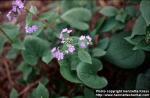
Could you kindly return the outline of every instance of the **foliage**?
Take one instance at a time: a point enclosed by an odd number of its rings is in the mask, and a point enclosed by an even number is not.
[[[26,19],[24,21],[25,24],[11,22],[5,22],[0,24],[0,53],[2,53],[6,44],[10,45],[10,49],[9,49],[5,56],[8,59],[12,60],[18,57],[18,55],[22,57],[20,64],[17,65],[17,70],[22,73],[21,78],[16,81],[21,84],[26,85],[40,77],[41,79],[33,86],[31,91],[28,95],[29,98],[68,98],[65,94],[65,92],[70,92],[68,93],[69,98],[95,98],[94,91],[96,89],[103,89],[109,85],[114,85],[110,84],[106,75],[102,73],[104,67],[108,71],[106,67],[109,62],[115,68],[114,66],[123,70],[135,69],[141,67],[144,63],[147,58],[147,55],[150,50],[150,1],[146,0],[141,0],[141,3],[137,2],[140,6],[139,10],[135,9],[134,3],[130,1],[131,5],[128,5],[123,8],[108,5],[98,8],[96,5],[96,1],[92,0],[61,0],[56,0],[53,6],[61,4],[60,8],[60,12],[56,12],[56,9],[54,8],[47,11],[39,14],[38,8],[32,5],[29,9],[25,8],[23,9],[27,11]],[[149,69],[146,73],[142,73],[138,75],[136,83],[136,89],[148,89],[149,84]],[[10,98],[15,98],[20,97],[18,89],[13,88],[10,92]],[[96,21],[95,26],[93,26],[92,22],[94,14],[101,14]],[[131,20],[135,20],[133,27],[127,31],[128,25]],[[54,80],[59,77],[64,77],[60,80]],[[69,84],[68,82],[72,82],[71,86],[65,86]],[[52,90],[61,87],[63,88],[59,90]],[[18,12],[14,12],[15,16],[17,16]],[[19,4],[16,9],[20,10]],[[56,73],[52,74],[53,68]],[[58,75],[58,77],[53,77],[54,74]],[[49,85],[52,85],[51,90]],[[72,88],[75,90],[70,90]],[[57,86],[54,84],[57,83]]]

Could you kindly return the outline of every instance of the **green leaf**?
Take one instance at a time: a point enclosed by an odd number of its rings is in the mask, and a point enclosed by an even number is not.
[[[124,26],[124,25],[113,18],[110,18],[106,20],[103,25],[100,31],[103,32],[113,31],[122,29]]]
[[[79,50],[78,53],[78,58],[83,62],[87,63],[92,64],[91,56],[90,55],[87,51],[83,50]]]
[[[106,16],[110,16],[108,17],[115,16],[117,14],[118,10],[118,9],[112,6],[104,6],[100,11],[100,13]]]
[[[141,89],[139,90],[143,89],[146,90],[150,89],[150,69],[149,69],[144,73],[142,73],[138,75],[136,83],[136,89]],[[142,98],[143,98],[143,97],[142,96]]]
[[[127,17],[127,13],[122,9],[121,8],[115,18],[117,20],[123,23],[125,22]]]
[[[24,41],[25,50],[23,50],[22,55],[23,53],[23,58],[25,62],[32,65],[36,65],[37,64],[37,60],[41,57],[44,57],[42,56],[46,53],[45,52],[49,51],[49,43],[46,41],[37,37],[31,36],[27,36]]]
[[[106,53],[107,52],[100,48],[94,48],[92,52],[94,58],[95,57],[100,57],[105,55]]]
[[[98,89],[100,89],[106,86],[107,84],[107,80],[103,77],[99,77],[97,74],[97,73],[101,68],[102,65],[100,63],[99,64],[97,59],[93,59],[92,62],[94,63],[90,64],[81,62],[77,67],[77,74],[80,80],[87,86],[91,88]]]
[[[127,36],[128,33],[123,32],[118,34],[117,34],[112,37],[110,43],[110,45],[105,56],[107,61],[108,61],[117,66],[121,68],[127,68],[125,69],[135,68],[142,64],[144,62],[145,56],[144,52],[140,50],[132,50],[133,46],[124,40],[124,37]]]
[[[30,9],[29,10],[32,14],[36,14],[38,11],[36,7],[36,6],[31,5]]]
[[[46,12],[40,15],[39,18],[41,20],[47,20],[50,24],[52,22],[56,22],[56,21],[59,17],[59,15],[55,12],[49,11],[47,12]]]
[[[62,15],[61,18],[65,21],[71,26],[74,28],[81,30],[87,30],[89,27],[90,26],[86,23],[91,19],[91,15],[92,16],[90,11],[88,9],[82,8],[73,8],[69,10]]]
[[[7,54],[6,57],[6,58],[11,59],[15,59],[17,56],[18,52],[19,51],[13,48],[10,48],[10,49]]]
[[[146,24],[142,16],[139,16],[135,23],[133,28],[131,37],[134,37],[136,35],[142,35],[146,34]]]
[[[103,50],[107,49],[108,46],[110,41],[109,42],[109,38],[105,38],[101,40],[100,40],[98,44],[97,43],[97,47],[103,49]]]
[[[45,52],[45,53],[42,58],[42,61],[46,63],[47,65],[53,58],[53,57],[50,51],[49,51]]]
[[[35,94],[36,97],[34,98],[49,98],[49,93],[47,89],[43,84],[39,83],[38,87],[35,89],[35,92],[36,96]]]
[[[20,26],[9,23],[5,23],[1,25],[0,26],[9,37],[11,40],[15,40],[19,34],[19,27]]]
[[[135,46],[133,49],[134,50],[139,50],[150,51],[150,45],[145,42],[145,40],[143,40],[136,45]]]
[[[27,81],[29,77],[32,72],[33,71],[32,66],[29,65],[25,63],[23,63],[18,66],[18,70],[22,72],[23,74],[23,78],[26,82]]]
[[[19,95],[17,91],[13,88],[10,93],[9,98],[18,98]]]
[[[12,47],[15,49],[24,50],[25,48],[23,42],[22,42],[18,39],[16,40],[12,43]]]
[[[140,4],[140,10],[142,14],[142,16],[144,17],[145,23],[146,21],[147,27],[150,23],[150,9],[149,11],[150,7],[150,1],[148,0],[142,0]]]
[[[136,10],[134,6],[132,5],[130,5],[126,7],[125,10],[127,14],[133,17],[136,16]]]
[[[64,60],[64,61],[59,62],[60,66],[60,72],[63,77],[67,80],[74,83],[81,83],[81,82],[78,78],[76,72],[76,71],[71,70],[71,66],[68,62]]]
[[[6,39],[3,35],[0,35],[0,53],[1,53],[4,45],[7,40]]]

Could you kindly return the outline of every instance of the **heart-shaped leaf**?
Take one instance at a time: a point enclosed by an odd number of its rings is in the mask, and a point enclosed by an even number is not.
[[[73,8],[69,10],[62,15],[61,18],[65,21],[71,26],[74,28],[81,30],[87,30],[89,27],[90,26],[86,23],[91,19],[91,15],[92,16],[90,11],[88,9],[82,8]]]
[[[128,33],[126,33],[122,32],[122,33],[114,35],[111,39],[110,44],[110,45],[105,56],[108,61],[117,66],[123,68],[134,68],[142,64],[145,58],[145,55],[143,51],[139,50],[132,50],[133,46],[127,42],[125,41],[124,37],[127,36]]]
[[[71,70],[71,67],[68,62],[64,60],[64,61],[59,62],[60,66],[60,72],[63,77],[67,80],[71,82],[77,83],[81,83],[82,82],[78,79],[76,71]]]
[[[101,65],[102,67],[102,65],[99,60],[95,59],[93,59],[92,62],[92,64],[84,63],[83,62],[78,65],[77,68],[77,74],[80,80],[87,86],[95,89],[99,89],[105,87],[107,84],[107,80],[103,77],[99,77],[97,74],[98,71],[102,69]]]
[[[23,57],[26,63],[33,65],[36,65],[38,58],[43,57],[43,56],[45,53],[45,52],[49,51],[49,43],[46,41],[37,37],[31,36],[27,36],[24,41],[25,50],[23,50],[22,55],[23,53]]]

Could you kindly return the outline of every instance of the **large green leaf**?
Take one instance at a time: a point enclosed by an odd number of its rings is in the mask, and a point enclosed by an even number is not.
[[[37,62],[38,58],[42,57],[45,53],[45,52],[49,51],[49,43],[46,41],[37,37],[31,36],[27,36],[24,41],[25,50],[23,50],[23,57],[26,63],[33,65],[35,65]]]
[[[149,69],[144,73],[142,73],[138,75],[136,83],[136,89],[141,89],[139,90],[143,89],[147,89],[146,90],[150,89],[150,69]],[[143,98],[143,97],[142,96],[142,98]]]
[[[142,16],[139,16],[135,23],[133,28],[131,37],[134,37],[136,35],[142,35],[146,34],[146,24]]]
[[[128,33],[123,32],[122,33],[114,35],[111,39],[109,48],[108,49],[106,55],[106,60],[107,60],[113,64],[121,68],[134,68],[142,64],[145,58],[145,55],[143,51],[139,50],[132,50],[133,46],[127,42],[126,41],[124,38],[127,34]]]
[[[110,16],[108,17],[112,16],[115,16],[117,14],[118,10],[118,9],[112,6],[105,6],[100,10],[100,14],[101,13],[106,16]]]
[[[150,23],[150,1],[148,0],[142,0],[140,4],[140,10],[142,14],[142,15],[144,18],[147,25],[147,27]]]
[[[77,83],[81,83],[82,82],[78,79],[76,71],[71,70],[71,64],[70,66],[68,62],[64,60],[64,61],[59,62],[60,66],[60,72],[63,77],[67,80],[71,82]]]
[[[92,62],[92,64],[84,63],[83,62],[78,65],[77,68],[77,74],[80,80],[87,86],[95,89],[99,89],[105,87],[107,84],[107,80],[103,77],[99,77],[97,74],[98,71],[101,70],[102,67],[100,66],[102,66],[100,62],[96,59],[93,59]]]
[[[90,54],[86,51],[84,50],[79,50],[78,53],[78,58],[83,62],[91,64],[92,63]]]
[[[19,33],[19,27],[20,26],[9,23],[5,23],[1,25],[0,26],[7,35],[11,40],[15,40],[17,37]]]
[[[87,30],[89,27],[90,26],[86,23],[91,19],[91,15],[92,16],[90,11],[88,9],[82,8],[73,8],[69,10],[62,15],[61,18],[65,21],[71,26],[74,28],[81,30]]]

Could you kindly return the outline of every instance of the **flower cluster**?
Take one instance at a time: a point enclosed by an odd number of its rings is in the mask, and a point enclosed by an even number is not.
[[[86,48],[90,43],[91,45],[92,38],[90,36],[86,36],[82,35],[82,37],[81,35],[79,39],[80,41],[80,47],[82,48]]]
[[[59,39],[60,39],[63,46],[63,48],[61,48],[62,50],[61,49],[60,51],[60,47],[57,48],[55,47],[51,50],[52,56],[58,60],[60,60],[64,59],[65,54],[69,54],[70,53],[71,54],[75,52],[77,48],[76,49],[76,45],[78,45],[78,43],[72,43],[74,42],[72,38],[71,36],[70,38],[70,33],[72,33],[72,30],[70,30],[66,28],[62,30],[60,34]],[[80,45],[78,47],[82,48],[86,48],[90,43],[91,45],[92,38],[89,36],[82,36],[84,35],[80,36],[79,40],[78,38]]]
[[[64,57],[64,53],[59,50],[59,48],[54,47],[51,51],[54,58],[57,58],[57,60],[62,60]]]
[[[16,0],[12,2],[12,9],[8,12],[7,17],[9,21],[15,20],[18,13],[19,15],[22,10],[23,10],[24,6],[24,3],[20,0]]]
[[[25,26],[25,29],[26,33],[32,33],[37,31],[38,30],[38,26],[36,25],[32,25],[34,26]]]

